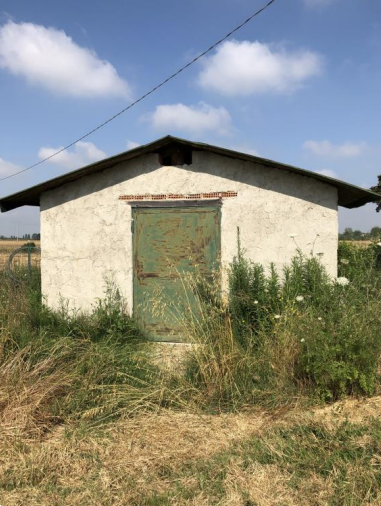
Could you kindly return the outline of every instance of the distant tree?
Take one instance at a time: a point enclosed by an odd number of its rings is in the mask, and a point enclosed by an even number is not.
[[[355,230],[353,233],[353,239],[359,241],[357,240],[362,240],[364,238],[364,234],[359,230]]]
[[[378,178],[378,184],[370,189],[375,192],[380,194],[380,200],[376,201],[376,202],[378,205],[376,210],[377,212],[381,211],[381,175],[379,175]]]
[[[349,227],[347,227],[341,235],[343,240],[352,240],[353,238],[353,229]]]
[[[31,238],[33,239],[31,240],[40,240],[40,233],[33,233]]]
[[[381,237],[381,227],[375,226],[377,227],[373,227],[370,232],[370,236],[372,239],[376,239]]]

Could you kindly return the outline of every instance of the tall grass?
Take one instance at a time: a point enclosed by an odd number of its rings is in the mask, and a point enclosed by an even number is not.
[[[195,324],[188,326],[189,339],[197,345],[188,365],[187,379],[201,391],[203,400],[216,406],[237,408],[250,404],[277,406],[303,398],[335,400],[347,395],[372,395],[380,384],[378,370],[381,352],[381,274],[378,262],[379,246],[374,245],[359,254],[355,246],[340,246],[340,276],[337,281],[329,278],[319,258],[296,255],[291,264],[278,274],[271,264],[267,274],[263,266],[250,262],[241,255],[231,267],[229,281],[229,301],[225,303],[216,296],[205,298],[205,293],[213,292],[212,288],[198,290],[202,315]]]
[[[221,298],[218,280],[207,283],[197,280],[191,285],[199,309],[182,317],[184,339],[194,344],[186,359],[184,375],[160,367],[136,322],[129,316],[120,293],[112,284],[106,282],[104,298],[95,305],[92,314],[70,312],[65,306],[55,312],[42,303],[38,274],[23,285],[15,285],[2,274],[0,287],[0,422],[9,430],[42,431],[62,421],[99,423],[145,410],[158,410],[164,407],[234,410],[247,406],[279,407],[305,399],[334,400],[349,395],[371,395],[378,390],[381,347],[381,276],[379,262],[379,246],[373,245],[366,250],[345,244],[339,250],[339,282],[330,279],[318,258],[305,258],[299,253],[280,274],[272,265],[268,270],[240,256],[229,268],[229,300]]]
[[[3,275],[0,291],[0,423],[10,431],[43,432],[58,423],[75,422],[99,423],[120,416],[130,416],[138,411],[152,411],[168,404],[176,404],[177,389],[173,384],[169,385],[165,372],[155,365],[151,350],[138,326],[127,313],[124,303],[117,290],[110,283],[105,286],[105,297],[96,304],[91,314],[70,312],[64,307],[58,311],[54,311],[45,306],[41,298],[38,274],[23,285],[16,285]]]

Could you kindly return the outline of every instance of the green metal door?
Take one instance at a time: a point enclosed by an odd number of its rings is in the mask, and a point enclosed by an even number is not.
[[[189,287],[189,276],[194,278],[197,274],[207,278],[217,266],[220,255],[220,209],[219,205],[209,206],[191,207],[161,207],[133,208],[133,266],[134,270],[133,293],[134,315],[150,338],[159,341],[182,341],[183,317],[192,314],[197,314],[197,303]]]

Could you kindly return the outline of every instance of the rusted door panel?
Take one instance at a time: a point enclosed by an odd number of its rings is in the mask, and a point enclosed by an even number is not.
[[[154,208],[133,208],[134,231],[133,239],[134,297],[134,314],[151,339],[163,341],[180,341],[184,340],[181,330],[181,320],[184,314],[197,313],[197,304],[193,295],[187,288],[187,278],[197,273],[209,277],[218,264],[220,255],[220,206],[208,207]]]

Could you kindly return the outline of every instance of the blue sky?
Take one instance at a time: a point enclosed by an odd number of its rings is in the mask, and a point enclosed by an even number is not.
[[[170,134],[248,152],[330,175],[364,187],[375,185],[381,170],[380,92],[381,86],[381,3],[377,0],[277,0],[272,6],[208,56],[140,104],[66,153],[22,175],[0,182],[0,196],[4,196],[99,159]],[[45,0],[2,0],[0,10],[0,177],[13,173],[71,142],[128,104],[214,42],[264,4],[264,0],[141,0],[137,2],[92,0],[56,2]],[[28,207],[0,215],[0,235],[14,234],[18,225],[21,234],[38,230],[38,209]],[[349,226],[365,230],[381,225],[381,215],[369,204],[361,210],[340,210],[340,229]]]

